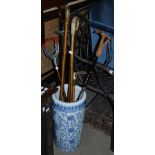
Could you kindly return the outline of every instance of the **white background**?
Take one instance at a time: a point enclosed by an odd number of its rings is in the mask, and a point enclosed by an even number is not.
[[[0,7],[0,89],[0,155],[7,155],[11,154],[22,155],[36,155],[41,154],[41,115],[40,111],[41,102],[40,98],[41,64],[41,54],[40,50],[41,46],[41,1],[35,0],[27,0],[25,1],[17,0],[1,2]],[[150,155],[155,154],[154,144],[155,136],[154,116],[155,95],[155,76],[154,71],[155,61],[155,40],[154,5],[154,1],[149,0],[145,1],[139,0],[115,0],[114,12],[115,20],[115,45],[115,64],[115,137],[115,155],[139,155],[146,154]]]

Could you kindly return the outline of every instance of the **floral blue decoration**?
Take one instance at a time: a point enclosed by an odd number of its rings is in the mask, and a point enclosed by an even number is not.
[[[83,109],[85,106],[85,104],[83,103],[77,106],[73,107],[67,107],[60,105],[57,103],[55,104],[53,104],[53,108],[57,109],[58,111],[67,112],[72,113],[70,112],[75,112],[75,111]]]
[[[80,144],[81,140],[82,131],[83,127],[84,114],[85,110],[85,105],[83,101],[81,104],[74,106],[67,106],[56,103],[53,104],[53,109],[54,127],[54,139],[57,146],[60,150],[65,151],[73,151],[77,149]]]

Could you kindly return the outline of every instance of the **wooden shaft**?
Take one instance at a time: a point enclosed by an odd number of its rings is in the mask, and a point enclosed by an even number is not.
[[[73,101],[75,101],[75,84],[76,76],[74,71],[73,76]],[[73,60],[73,62],[74,62],[74,61]]]
[[[62,61],[61,70],[62,70],[61,75],[60,92],[60,97],[58,98],[62,101],[65,101],[65,96],[64,98],[65,94],[64,88],[65,78],[65,66],[66,62],[67,48],[68,34],[68,27],[69,23],[70,11],[68,7],[69,6],[66,6],[65,11],[65,23],[64,38],[64,44],[62,57]]]
[[[57,72],[58,78],[61,84],[61,80],[60,75],[58,70],[56,70]]]
[[[69,80],[68,95],[68,102],[73,102],[73,79],[74,67],[73,63],[74,65],[74,58],[73,54],[74,50],[74,34],[71,34],[71,49],[70,58],[69,73]]]

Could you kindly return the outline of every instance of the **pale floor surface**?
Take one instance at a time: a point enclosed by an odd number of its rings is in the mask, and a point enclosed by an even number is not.
[[[110,150],[111,138],[111,137],[105,134],[104,131],[103,131],[99,129],[94,129],[88,125],[84,124],[83,133],[83,134],[80,147],[76,151],[68,153],[69,152],[63,152],[56,148],[55,143],[54,146],[54,155],[114,155],[114,153]]]

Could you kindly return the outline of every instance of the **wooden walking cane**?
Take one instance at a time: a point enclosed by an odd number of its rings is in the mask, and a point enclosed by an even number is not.
[[[100,42],[99,46],[96,53],[96,57],[100,57],[102,54],[102,50],[105,45],[112,39],[108,36],[102,31],[96,30],[96,33],[102,37],[101,41]]]
[[[97,48],[97,51],[94,52],[94,56],[95,58],[93,62],[92,67],[91,67],[88,69],[86,78],[85,78],[83,83],[82,88],[77,98],[77,102],[82,96],[84,91],[85,90],[90,77],[91,73],[94,69],[98,59],[102,54],[103,47],[105,47],[105,46],[111,39],[110,37],[106,35],[103,31],[96,30],[96,33],[102,38],[100,39],[99,37],[99,44]]]
[[[68,97],[67,95],[68,102],[74,102],[75,98],[74,100],[75,96],[75,87],[74,82],[75,78],[74,71],[74,43],[75,33],[78,29],[79,25],[79,18],[75,16],[76,17],[73,17],[71,25],[71,51],[69,51],[70,55],[70,59],[69,74],[69,78],[68,93]]]
[[[63,48],[62,61],[61,69],[62,69],[61,73],[61,77],[60,90],[60,94],[59,98],[61,101],[65,101],[65,93],[64,89],[65,77],[65,67],[66,63],[67,47],[68,35],[69,19],[70,15],[70,11],[68,7],[69,6],[65,6],[65,26],[64,30],[65,28],[64,33],[64,44]]]

